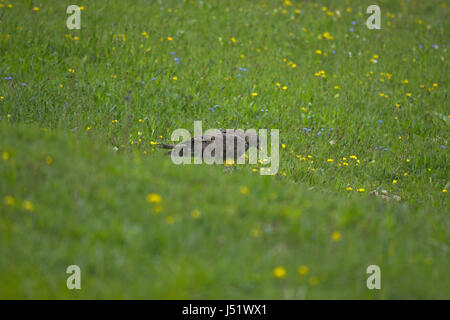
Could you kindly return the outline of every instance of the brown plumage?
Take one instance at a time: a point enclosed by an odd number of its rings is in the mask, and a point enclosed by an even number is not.
[[[244,137],[243,132],[236,131],[234,132],[225,130],[224,132],[219,132],[212,134],[207,134],[199,136],[196,136],[191,139],[187,141],[182,142],[176,145],[168,144],[159,144],[160,148],[169,149],[173,150],[168,153],[169,154],[175,152],[180,156],[184,156],[183,153],[184,149],[182,148],[190,145],[191,156],[196,156],[194,147],[195,143],[201,143],[201,157],[207,156],[204,153],[206,148],[214,143],[220,143],[220,137],[222,138],[223,148],[222,150],[223,160],[227,160],[227,152],[233,154],[235,160],[244,154],[248,149],[250,145],[248,137]],[[212,157],[216,156],[214,150],[211,154]],[[229,142],[233,142],[233,144],[227,143]],[[227,141],[228,138],[232,141]]]

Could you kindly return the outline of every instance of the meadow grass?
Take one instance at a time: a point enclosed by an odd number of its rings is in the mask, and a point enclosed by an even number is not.
[[[382,30],[369,30],[365,24],[368,1],[335,2],[257,1],[83,1],[80,30],[67,30],[66,23],[68,1],[0,1],[0,171],[0,298],[250,298],[281,299],[349,298],[450,298],[449,258],[448,139],[450,113],[448,105],[448,5],[441,1],[411,2],[380,1]],[[180,127],[192,131],[194,120],[203,120],[203,128],[280,129],[280,170],[276,176],[260,176],[260,165],[210,166],[176,166],[154,144],[169,141],[172,131]],[[82,291],[67,290],[65,268],[74,263],[82,269]],[[366,267],[373,264],[381,267],[382,290],[366,289]]]

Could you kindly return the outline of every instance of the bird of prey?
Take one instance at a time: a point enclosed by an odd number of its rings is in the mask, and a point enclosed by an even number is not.
[[[207,134],[196,136],[189,140],[180,143],[176,145],[168,144],[159,144],[159,147],[172,150],[167,154],[174,154],[178,156],[185,156],[184,151],[186,150],[190,150],[191,156],[198,156],[204,158],[210,156],[215,158],[215,150],[218,150],[222,152],[223,160],[225,161],[231,157],[234,161],[240,157],[249,149],[250,145],[259,147],[259,141],[257,136],[253,137],[246,136],[242,130],[227,130],[223,131],[218,131],[212,134]],[[196,154],[195,144],[198,144],[202,147],[198,149],[199,154]],[[218,144],[222,143],[222,147]]]

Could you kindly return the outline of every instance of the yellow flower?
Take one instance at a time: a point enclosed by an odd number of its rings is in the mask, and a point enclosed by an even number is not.
[[[408,80],[406,79],[404,80],[402,80],[401,83],[406,84],[408,84]]]
[[[10,158],[10,154],[7,152],[3,152],[2,155],[2,159],[6,161],[7,160]]]
[[[33,6],[33,11],[38,11],[41,9],[39,7],[35,6],[34,8]]]
[[[258,95],[259,94],[255,92],[251,94],[253,95],[251,96],[255,96],[254,97]]]
[[[287,90],[289,88],[287,86],[283,86],[282,89],[283,90]]]
[[[161,204],[158,203],[154,205],[152,209],[152,210],[155,215],[160,213],[161,212],[163,208]]]
[[[323,54],[321,53],[323,52],[319,49],[314,51],[316,52],[315,53],[319,55]]]
[[[309,267],[305,266],[299,266],[298,271],[300,275],[307,275],[309,272]]]
[[[340,241],[341,237],[341,233],[337,231],[333,232],[332,236],[332,240],[335,242],[336,242]]]
[[[397,180],[394,179],[392,182],[393,184],[397,184]]]
[[[330,158],[326,160],[328,161],[326,162],[333,162],[334,160]]]
[[[359,192],[365,192],[365,189],[364,188],[360,188],[356,190]]]
[[[225,164],[223,165],[228,166],[232,166],[234,164],[234,160],[232,159],[226,159],[225,162]]]
[[[442,191],[443,193],[447,193],[448,190],[447,189],[443,189]]]
[[[318,284],[319,282],[319,281],[318,277],[314,277],[316,276],[312,277],[309,279],[309,283],[314,286]]]
[[[330,40],[334,40],[334,37],[331,36],[329,32],[325,32],[323,35],[324,38]]]
[[[252,228],[251,233],[253,237],[257,237],[256,238],[261,236],[262,232],[260,228],[256,228],[254,229],[253,230]]]
[[[406,93],[407,98],[408,97],[411,97],[413,95],[410,93]]]
[[[352,187],[347,187],[346,190],[348,191],[352,191],[353,190]]]
[[[201,214],[201,212],[197,209],[196,209],[192,211],[191,214],[194,219],[196,219],[200,218]]]
[[[26,200],[25,202],[24,200],[23,207],[24,209],[28,211],[34,211],[34,206],[30,201]]]
[[[231,41],[234,43],[236,43],[236,39],[233,37],[231,37]]]
[[[63,84],[58,85],[61,87],[59,88],[63,88],[64,87]]]
[[[179,80],[178,79],[177,76],[174,76],[172,79],[175,81]]]
[[[91,129],[90,125],[89,127],[88,125],[86,128],[86,131],[90,131]]]
[[[167,216],[166,219],[166,223],[170,225],[174,224],[175,220],[174,217],[170,216]]]
[[[4,96],[0,96],[0,101],[4,100]]]
[[[167,39],[168,41],[172,41],[173,39],[173,38],[169,36]]]
[[[250,192],[249,191],[248,187],[244,186],[241,186],[240,191],[242,195],[246,195]]]
[[[51,156],[46,156],[45,160],[48,165],[52,164],[53,160]]]
[[[435,87],[438,87],[438,85],[439,84],[435,83],[434,82],[433,87],[437,88]]]
[[[291,66],[292,68],[296,68],[297,67],[296,64],[292,64]]]
[[[4,201],[6,205],[13,206],[15,204],[15,200],[14,197],[7,195],[9,196],[5,196]]]
[[[274,276],[274,277],[279,278],[285,278],[286,274],[286,269],[284,267],[280,266],[279,266],[275,268],[274,268],[273,272],[272,272]]]
[[[283,149],[286,148],[285,144],[281,144],[281,146]]]
[[[146,198],[149,203],[161,203],[162,201],[162,199],[160,195],[156,193],[150,193],[152,194],[148,194]]]

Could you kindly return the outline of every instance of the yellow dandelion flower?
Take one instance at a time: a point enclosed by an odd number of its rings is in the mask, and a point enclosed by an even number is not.
[[[170,225],[174,224],[175,222],[175,220],[173,216],[167,216],[166,219],[166,223]]]
[[[411,97],[413,95],[410,93],[406,93],[407,98],[408,97]]]
[[[26,211],[34,211],[34,206],[30,201],[26,200],[25,202],[24,200],[23,207]]]
[[[319,49],[315,50],[315,52],[316,54],[321,55],[322,53],[323,52]]]
[[[45,160],[48,165],[51,165],[53,161],[52,157],[50,156],[46,156]]]
[[[354,189],[351,187],[347,187],[346,189],[347,191],[351,191]]]
[[[201,214],[201,213],[198,209],[194,209],[191,213],[192,217],[195,219],[196,219],[200,218]]]
[[[251,230],[251,234],[253,237],[257,237],[256,238],[261,236],[262,232],[260,228],[256,228]]]
[[[279,266],[275,268],[274,267],[273,273],[272,271],[274,277],[281,279],[279,278],[285,278],[286,276],[286,269],[284,267],[280,266]]]
[[[162,209],[163,209],[162,205],[158,203],[159,204],[155,204],[152,209],[153,213],[153,214],[157,215],[157,214],[161,213]]]
[[[179,80],[178,79],[177,76],[174,76],[172,79],[175,81]]]
[[[236,43],[237,40],[233,37],[231,37],[231,39],[232,43]]]
[[[286,146],[285,144],[281,144],[281,146],[283,149],[287,147]]]
[[[251,94],[251,95],[255,97],[259,94],[255,92]]]
[[[234,161],[233,159],[226,159],[225,162],[225,164],[223,165],[228,166],[233,166],[235,162]]]
[[[5,152],[2,153],[2,159],[6,161],[7,160],[10,158],[10,154],[9,153],[5,151]]]
[[[448,190],[447,189],[443,189],[442,191],[443,193],[447,193]]]
[[[397,180],[394,179],[392,182],[393,184],[397,184]]]
[[[332,236],[332,240],[335,242],[336,242],[340,241],[341,237],[341,233],[337,231],[333,232]]]
[[[34,8],[33,6],[33,11],[38,11],[41,9],[39,7],[35,6]]]
[[[333,162],[334,160],[330,158],[326,160],[328,161],[326,162]]]
[[[360,188],[356,190],[359,192],[365,192],[365,189],[364,188]]]
[[[173,39],[173,38],[169,36],[167,39],[168,41],[172,41]]]
[[[283,86],[282,89],[283,90],[287,90],[289,88],[287,86]]]
[[[309,272],[309,267],[302,265],[303,266],[299,266],[298,269],[298,273],[303,276],[303,275],[307,275]]]
[[[148,194],[146,198],[149,203],[160,203],[162,202],[162,198],[159,194],[155,193],[151,193],[149,194]]]
[[[6,205],[13,206],[15,204],[15,200],[14,197],[13,197],[9,195],[7,196],[5,196],[4,201]]]
[[[242,195],[246,195],[250,192],[249,191],[248,187],[244,186],[241,186],[240,191]]]
[[[318,284],[319,282],[319,281],[318,277],[314,276],[315,277],[311,277],[309,280],[310,285],[314,286]]]

